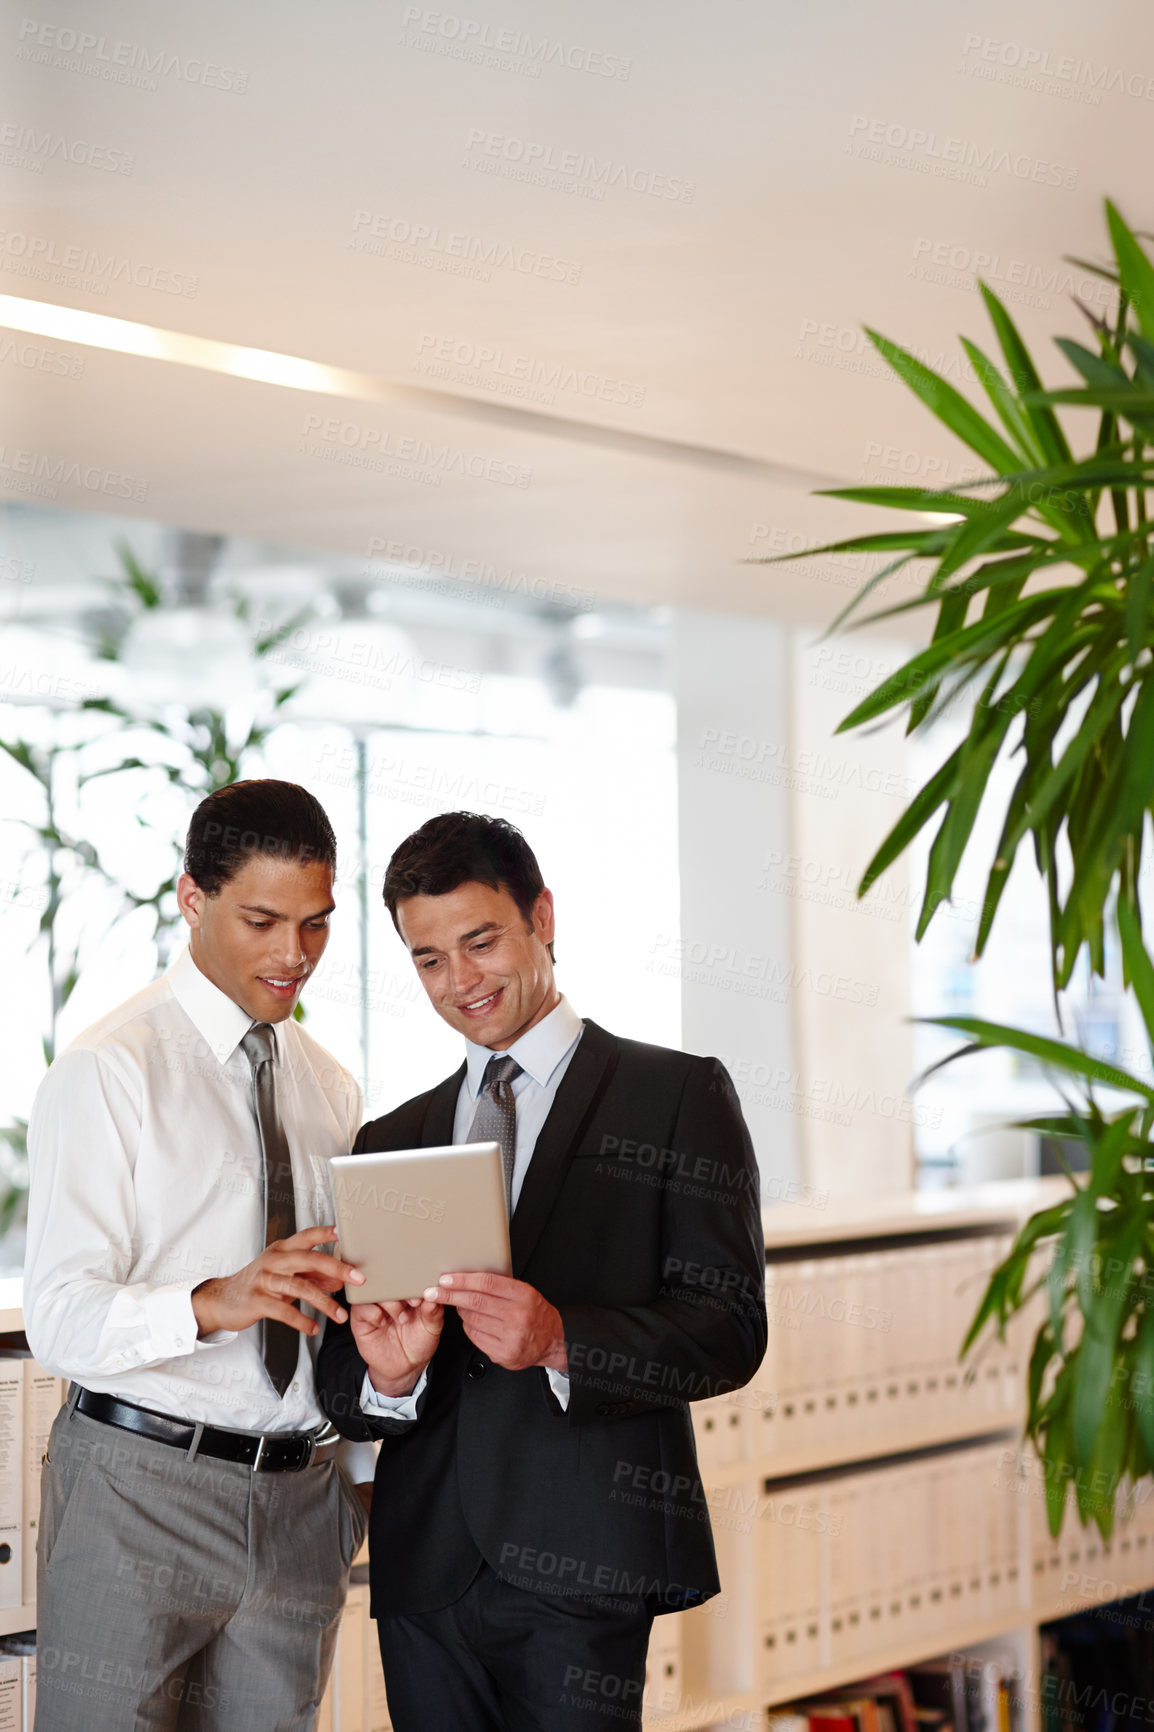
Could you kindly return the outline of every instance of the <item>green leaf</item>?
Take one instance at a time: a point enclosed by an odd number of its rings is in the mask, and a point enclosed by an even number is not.
[[[866,335],[899,376],[946,427],[1001,474],[1009,474],[1020,468],[1020,458],[983,416],[943,378],[918,360],[915,356],[866,326]]]
[[[1117,286],[1118,280],[1117,270],[1112,270],[1093,261],[1089,261],[1073,255],[1063,255],[1063,262],[1068,262]]]
[[[969,592],[964,591],[958,592],[949,592],[943,595],[931,640],[932,643],[939,643],[944,639],[953,637],[964,628],[970,600]],[[925,718],[933,704],[937,684],[930,684],[911,702],[907,733],[914,731]]]
[[[1024,409],[996,366],[977,345],[966,338],[961,338],[962,345],[981,383],[1021,460],[1027,464],[1044,465],[1047,460],[1046,454],[1039,445]]]
[[[1007,1263],[1003,1263],[995,1270],[990,1279],[959,1351],[959,1358],[963,1357],[991,1318],[997,1318],[1000,1326],[1003,1315],[1008,1281]]]
[[[1154,797],[1154,681],[1142,684],[1130,719],[1125,752],[1120,754],[1096,794],[1087,827],[1087,837],[1076,857],[1074,878],[1063,915],[1059,936],[1063,951],[1062,982],[1069,979],[1090,921],[1103,906],[1117,863],[1119,838],[1141,829],[1145,812]]]
[[[1004,661],[995,671],[978,703],[976,722],[963,746],[955,784],[943,821],[931,847],[925,897],[919,917],[916,936],[920,939],[938,907],[951,893],[994,763],[1013,718],[1013,711],[990,710],[988,706],[1001,678]]]
[[[1087,1328],[1083,1335],[1078,1354],[1071,1419],[1071,1437],[1075,1462],[1081,1467],[1088,1467],[1093,1453],[1113,1370],[1113,1341]]]
[[[1132,1361],[1133,1375],[1130,1394],[1135,1404],[1137,1422],[1149,1453],[1154,1456],[1154,1311],[1148,1300],[1138,1328]]]
[[[1055,338],[1055,344],[1090,386],[1113,393],[1119,391],[1130,392],[1130,380],[1121,367],[1073,340],[1064,338]]]
[[[1101,1289],[1087,1281],[1088,1295],[1082,1298],[1082,1283],[1079,1277],[1079,1295],[1085,1321],[1072,1409],[1072,1431],[1075,1459],[1089,1465],[1100,1443],[1108,1394],[1112,1388],[1116,1352],[1122,1320],[1126,1310],[1130,1275],[1145,1233],[1145,1214],[1139,1213],[1127,1219],[1119,1235],[1112,1260],[1122,1271],[1112,1276],[1113,1285]]]
[[[885,680],[840,723],[836,731],[840,733],[874,719],[898,705],[915,700],[928,683],[937,683],[941,675],[952,663],[994,653],[1001,648],[1026,626],[1045,616],[1051,604],[1045,595],[1026,598],[990,620],[980,620],[933,642]]]
[[[1049,1531],[1055,1538],[1060,1531],[1067,1494],[1067,1489],[1073,1474],[1073,1464],[1070,1459],[1070,1431],[1068,1414],[1064,1403],[1051,1418],[1047,1427],[1043,1455],[1046,1500]],[[1065,1385],[1063,1392],[1068,1402],[1071,1363],[1068,1359],[1059,1376],[1058,1389]]]
[[[1133,988],[1149,1036],[1154,1041],[1154,967],[1143,942],[1139,913],[1126,900],[1119,899],[1116,911],[1126,982]]]
[[[1020,395],[1041,389],[1041,382],[1025,344],[1003,302],[984,282],[979,281],[981,294],[994,328],[1015,389]],[[1023,410],[1033,427],[1036,440],[1047,462],[1052,464],[1071,462],[1071,452],[1060,425],[1051,411],[1023,404]]]
[[[1107,220],[1118,266],[1120,283],[1132,306],[1143,335],[1154,341],[1154,268],[1135,236],[1113,203],[1107,199],[1106,206]]]
[[[1103,1130],[1091,1147],[1091,1164],[1090,1181],[1084,1192],[1080,1193],[1096,1201],[1112,1195],[1125,1156],[1130,1149],[1132,1127],[1137,1107],[1124,1111],[1112,1120],[1103,1121]]]
[[[1124,1091],[1133,1093],[1154,1102],[1154,1087],[1140,1081],[1118,1067],[1112,1066],[1060,1041],[966,1015],[954,1015],[915,1019],[925,1025],[953,1029],[969,1037],[981,1049],[1005,1048],[1025,1053],[1056,1069]]]
[[[947,798],[961,757],[961,747],[958,747],[919,791],[871,859],[858,887],[858,898],[864,897],[874,882],[905,849]]]
[[[1045,1323],[1038,1329],[1029,1361],[1027,1380],[1027,1395],[1028,1413],[1034,1413],[1039,1405],[1042,1386],[1047,1368],[1056,1355],[1057,1351],[1054,1334],[1050,1324]]]
[[[946,518],[955,516],[968,517],[981,509],[983,502],[970,493],[894,484],[868,485],[816,490],[815,496],[834,498],[848,502],[871,504],[887,508],[909,510],[924,514],[939,514]],[[932,528],[919,533],[931,537],[941,535],[944,531]],[[976,485],[996,485],[996,477],[991,477]]]
[[[1032,405],[1065,405],[1074,407],[1106,409],[1136,423],[1144,423],[1154,418],[1154,392],[1136,384],[1125,386],[1096,386],[1081,388],[1061,388],[1030,396],[1028,400]]]
[[[123,540],[116,545],[128,589],[137,597],[145,610],[153,610],[161,604],[162,593],[156,579],[141,566],[128,542]]]
[[[1136,377],[1148,388],[1154,389],[1154,344],[1132,330],[1127,332],[1125,339],[1125,345],[1134,356]]]
[[[1127,579],[1126,631],[1130,660],[1135,661],[1146,643],[1150,620],[1151,587],[1154,576],[1154,556],[1144,561]]]
[[[987,879],[974,946],[975,959],[982,956],[1003,893],[1013,867],[1017,845],[1015,838],[1024,832],[1028,813],[1027,798],[1029,793],[1031,769],[1028,764],[1018,778],[1008,806],[1002,833]]]

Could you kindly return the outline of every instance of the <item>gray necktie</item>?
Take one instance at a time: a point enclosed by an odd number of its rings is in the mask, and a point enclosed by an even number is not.
[[[263,1155],[266,1227],[265,1246],[287,1237],[296,1232],[295,1203],[290,1152],[277,1109],[274,1067],[274,1039],[271,1024],[255,1023],[240,1043],[252,1068],[253,1101]],[[300,1334],[279,1320],[264,1318],[262,1325],[262,1353],[265,1369],[279,1396],[283,1396],[297,1370]]]
[[[522,1067],[508,1055],[496,1055],[488,1061],[484,1074],[480,1099],[466,1140],[471,1143],[497,1141],[501,1147],[507,1207],[510,1220],[513,1214],[512,1189],[515,1162],[516,1108],[512,1087],[513,1080],[522,1073]]]

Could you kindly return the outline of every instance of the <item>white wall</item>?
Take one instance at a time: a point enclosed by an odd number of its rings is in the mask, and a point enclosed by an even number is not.
[[[681,975],[683,1044],[688,1050],[721,1056],[734,1077],[758,1152],[764,1193],[772,1197],[799,1179],[801,1154],[796,1096],[790,1085],[793,1067],[789,988],[792,946],[789,903],[763,890],[767,859],[788,845],[788,631],[768,621],[680,609],[673,628],[672,682],[678,709],[678,780],[682,933],[669,939],[665,967]]]
[[[913,1121],[924,1105],[905,1094],[913,1072],[909,876],[904,858],[889,868],[863,901],[855,895],[860,878],[877,846],[900,816],[912,791],[902,720],[837,736],[836,727],[862,698],[908,658],[909,647],[852,634],[817,644],[811,634],[796,633],[791,646],[793,751],[789,852],[768,873],[767,889],[789,902],[793,917],[793,1029],[799,1090],[810,1106],[802,1123],[805,1179],[837,1195],[906,1188],[913,1183]]]
[[[913,1118],[919,1107],[904,1094],[913,1068],[910,1027],[909,899],[905,866],[899,863],[863,904],[855,898],[856,883],[875,846],[899,815],[910,788],[901,727],[834,738],[837,722],[904,657],[901,647],[852,636],[817,645],[809,635],[761,620],[681,609],[674,624],[673,686],[677,704],[681,935],[669,943],[666,967],[681,974],[683,1044],[691,1051],[717,1053],[730,1066],[754,1137],[767,1198],[795,1196],[800,1185],[806,1199],[908,1187],[913,1181]]]

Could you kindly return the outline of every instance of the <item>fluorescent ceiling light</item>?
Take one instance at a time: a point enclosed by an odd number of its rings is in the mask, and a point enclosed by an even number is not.
[[[613,451],[728,467],[794,486],[827,487],[836,478],[749,455],[594,422],[429,386],[400,383],[275,352],[181,333],[105,315],[14,296],[0,295],[0,327],[105,350],[174,363],[283,387],[349,399],[408,405],[536,434],[544,431]]]
[[[286,387],[335,395],[364,395],[366,385],[372,384],[379,391],[379,382],[367,380],[364,376],[296,357],[175,332],[91,312],[10,296],[0,296],[0,325],[57,340],[188,365]]]

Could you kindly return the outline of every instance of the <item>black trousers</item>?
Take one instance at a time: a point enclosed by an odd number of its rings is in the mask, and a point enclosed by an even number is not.
[[[449,1607],[410,1616],[382,1617],[378,1629],[393,1732],[606,1732],[611,1728],[640,1732],[641,1698],[652,1613],[644,1604],[531,1594],[506,1584],[484,1563],[465,1594]]]

